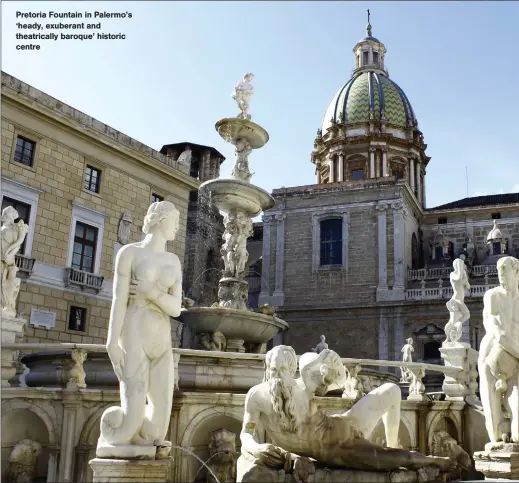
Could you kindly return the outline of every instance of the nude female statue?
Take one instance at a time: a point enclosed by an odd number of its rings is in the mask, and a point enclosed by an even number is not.
[[[146,235],[143,241],[126,245],[120,249],[116,257],[113,296],[106,347],[115,372],[120,382],[121,406],[107,409],[101,419],[101,434],[97,449],[97,456],[101,458],[149,457],[154,458],[158,448],[170,447],[171,443],[165,441],[172,408],[174,376],[170,318],[180,316],[182,299],[182,286],[180,261],[176,255],[165,250],[166,242],[174,239],[179,226],[179,213],[172,203],[163,201],[154,203],[149,207],[142,230]]]
[[[519,287],[519,260],[509,256],[498,259],[497,265],[498,275],[500,286],[489,290],[484,294],[483,322],[486,333],[481,341],[478,364],[480,380],[480,396],[484,412],[486,427],[491,443],[496,443],[510,438],[512,442],[519,443]],[[502,410],[502,404],[511,417],[511,434],[502,434],[500,429],[505,421],[505,417]]]
[[[403,357],[402,362],[412,362],[412,354],[414,351],[413,342],[413,338],[406,339],[406,344],[402,347],[401,352],[403,353]],[[405,367],[401,367],[401,382],[410,382],[412,379],[412,372]]]
[[[456,465],[447,458],[426,456],[416,452],[397,449],[400,418],[401,390],[396,384],[386,383],[372,391],[357,402],[348,412],[329,416],[316,405],[314,394],[324,395],[330,385],[342,383],[345,379],[345,371],[340,357],[333,351],[326,349],[319,354],[313,353],[303,354],[300,359],[300,378],[296,379],[297,357],[292,347],[280,345],[275,347],[265,355],[265,381],[251,388],[246,397],[243,424],[241,435],[242,455],[238,462],[238,482],[259,481],[257,469],[262,468],[293,470],[300,479],[305,479],[311,459],[333,466],[370,470],[389,470],[401,468],[417,469],[427,466],[435,466],[445,471]],[[388,448],[373,444],[367,439],[382,418]],[[258,425],[263,428],[271,443],[262,445],[256,438]]]

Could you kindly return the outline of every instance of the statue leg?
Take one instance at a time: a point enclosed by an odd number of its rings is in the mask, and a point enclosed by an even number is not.
[[[502,419],[501,400],[501,393],[495,389],[495,384],[497,380],[491,373],[490,369],[486,363],[479,363],[478,368],[480,379],[480,397],[485,416],[485,425],[490,439],[493,443],[498,441],[502,438],[499,432],[499,425]]]
[[[363,433],[364,437],[368,438],[375,428],[381,418],[384,424],[387,446],[391,448],[398,448],[398,434],[400,422],[401,391],[398,385],[391,383],[386,383],[372,391],[360,399],[346,414],[349,419],[353,418],[352,424],[355,428]]]
[[[149,441],[156,441],[163,442],[166,436],[170,419],[173,399],[174,381],[174,374],[173,353],[171,348],[164,352],[161,356],[151,362],[149,387],[148,392],[148,403],[146,407],[144,422],[140,433],[141,437]]]
[[[507,409],[509,410],[511,419],[511,441],[515,443],[519,443],[519,376],[516,375],[507,381],[508,383],[507,391],[505,397],[507,404]]]

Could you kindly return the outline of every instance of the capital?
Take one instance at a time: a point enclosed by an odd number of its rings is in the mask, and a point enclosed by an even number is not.
[[[376,150],[376,148],[374,147],[369,147],[369,151],[370,153],[374,153]]]
[[[264,215],[263,218],[263,223],[266,224],[270,224],[272,220],[273,217],[270,215]]]
[[[376,210],[381,213],[386,212],[387,208],[388,208],[388,204],[386,203],[378,203],[375,207]]]
[[[387,153],[388,149],[387,146],[382,146],[381,149],[382,152]]]
[[[397,201],[396,201],[391,204],[391,208],[392,208],[394,212],[398,213],[402,213],[404,209],[403,201],[399,200]]]
[[[278,223],[283,223],[286,218],[286,214],[282,213],[278,214],[276,214],[275,217]]]

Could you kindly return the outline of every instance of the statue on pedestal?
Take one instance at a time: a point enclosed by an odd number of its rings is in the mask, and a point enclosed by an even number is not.
[[[296,379],[297,359],[292,347],[281,345],[275,347],[266,354],[264,382],[251,388],[246,397],[243,424],[241,435],[242,454],[238,461],[238,482],[255,481],[267,481],[268,471],[283,469],[287,472],[293,472],[296,481],[306,481],[309,475],[315,472],[314,461],[337,467],[382,471],[402,468],[416,469],[432,466],[444,471],[454,468],[456,464],[448,458],[428,456],[416,452],[397,449],[400,418],[401,390],[396,384],[388,383],[382,385],[362,398],[348,411],[341,414],[329,415],[317,406],[314,395],[324,395],[332,384],[343,384],[346,379],[344,366],[338,354],[328,349],[319,354],[309,353],[300,357],[300,378]],[[381,418],[384,424],[387,447],[375,445],[367,439],[376,427]],[[260,444],[257,438],[257,427],[264,429],[270,443]]]
[[[316,352],[318,354],[322,352],[323,350],[328,349],[328,344],[326,343],[326,339],[325,335],[321,335],[320,337],[320,341],[315,348],[312,349],[312,352]]]
[[[238,118],[249,120],[251,117],[249,113],[248,113],[250,105],[250,99],[254,91],[253,87],[251,82],[254,76],[251,72],[244,75],[242,80],[236,84],[232,97],[236,101],[241,112],[238,116]]]
[[[247,238],[252,234],[252,221],[248,216],[241,212],[227,214],[224,218],[224,223],[225,231],[223,236],[224,242],[221,252],[224,263],[224,276],[242,279],[245,274],[245,267],[248,257],[248,252],[246,248]]]
[[[470,290],[470,285],[468,281],[468,277],[464,260],[460,258],[453,261],[453,271],[450,275],[450,281],[453,291],[451,299],[447,302],[446,306],[450,314],[449,320],[445,327],[446,339],[443,344],[444,346],[457,343],[462,338],[462,333],[463,323],[467,321],[470,317],[470,312],[464,302],[465,292]]]
[[[413,342],[413,338],[408,338],[405,345],[402,347],[401,351],[403,355],[402,362],[412,362],[412,354],[414,351]],[[412,379],[412,373],[409,369],[405,367],[401,367],[401,382],[410,382]]]
[[[248,156],[252,153],[252,148],[249,142],[244,139],[240,139],[236,141],[235,152],[236,158],[234,167],[232,172],[232,176],[236,179],[244,181],[248,183],[252,177],[252,173],[250,173],[249,167]]]
[[[108,408],[101,417],[101,433],[97,448],[97,458],[160,458],[168,455],[172,444],[165,440],[171,414],[174,384],[174,371],[170,317],[177,317],[181,314],[182,294],[182,273],[179,258],[174,254],[166,251],[166,242],[174,239],[179,227],[179,213],[171,202],[154,202],[149,208],[143,224],[144,240],[126,245],[119,250],[116,260],[112,303],[106,347],[116,375],[120,383],[121,406]]]
[[[15,261],[15,256],[23,243],[29,227],[21,220],[15,223],[18,213],[13,206],[7,206],[2,212],[1,219],[2,223],[1,232],[1,251],[2,273],[2,284],[1,288],[2,302],[2,316],[7,317],[16,317],[16,311],[15,306],[20,287],[21,280],[16,277],[18,270]]]
[[[519,260],[509,256],[498,260],[497,267],[500,286],[489,290],[484,294],[483,322],[486,333],[481,341],[479,355],[478,366],[480,381],[480,396],[484,412],[486,428],[492,445],[501,442],[519,443],[519,287]],[[511,420],[510,431],[503,434],[501,428],[505,427],[506,416],[502,409],[503,405]]]

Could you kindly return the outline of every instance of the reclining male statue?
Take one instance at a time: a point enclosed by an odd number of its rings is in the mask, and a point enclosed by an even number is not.
[[[339,356],[333,351],[326,349],[319,354],[311,353],[302,355],[300,359],[300,378],[296,379],[297,359],[292,347],[280,345],[275,347],[266,354],[264,382],[251,388],[246,397],[243,425],[241,434],[242,454],[238,461],[237,482],[267,481],[269,470],[293,471],[295,481],[307,481],[309,475],[315,471],[313,460],[331,467],[340,467],[359,470],[386,471],[404,468],[415,470],[428,466],[436,467],[441,471],[447,471],[456,467],[456,462],[444,457],[426,456],[417,452],[398,449],[398,433],[400,422],[401,390],[396,384],[386,383],[372,391],[357,402],[350,410],[340,414],[328,415],[316,405],[314,395],[324,396],[331,384],[343,385],[345,378],[345,370]],[[384,424],[387,448],[371,443],[368,438],[381,418]],[[260,444],[257,439],[257,427],[263,428],[272,444]]]

